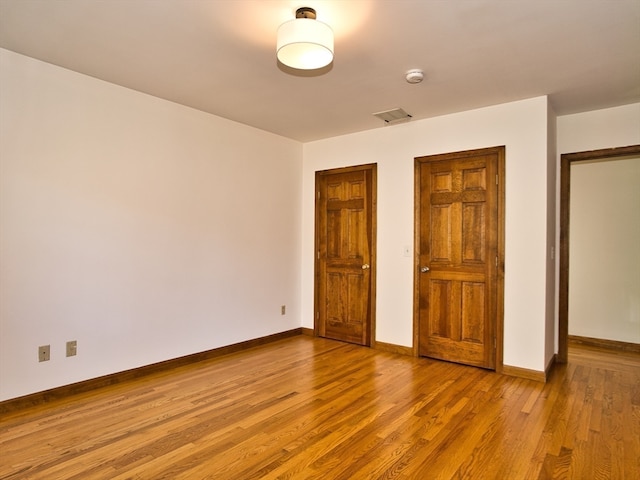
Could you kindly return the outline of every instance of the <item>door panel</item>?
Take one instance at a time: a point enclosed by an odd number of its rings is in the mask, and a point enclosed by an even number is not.
[[[498,148],[416,158],[416,228],[418,248],[417,256],[418,270],[416,281],[418,344],[419,355],[494,369],[496,365],[496,339],[498,332],[499,301],[502,297],[501,271],[501,211],[499,203],[502,182],[498,181],[503,168],[504,148]]]
[[[321,172],[316,173],[317,200],[316,210],[316,331],[319,336],[370,346],[374,315],[374,287],[375,257],[374,252],[375,164]]]

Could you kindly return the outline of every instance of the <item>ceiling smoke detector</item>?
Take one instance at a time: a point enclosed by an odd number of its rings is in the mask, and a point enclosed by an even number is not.
[[[422,82],[424,78],[424,74],[422,70],[418,69],[413,69],[406,72],[406,81],[411,84],[416,84]]]

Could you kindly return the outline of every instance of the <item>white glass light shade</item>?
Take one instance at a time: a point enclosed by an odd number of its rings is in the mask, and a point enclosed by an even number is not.
[[[277,57],[280,62],[292,68],[308,70],[321,68],[331,63],[333,59],[334,46],[333,31],[328,25],[314,19],[306,18],[299,18],[286,22],[279,27],[277,35]]]

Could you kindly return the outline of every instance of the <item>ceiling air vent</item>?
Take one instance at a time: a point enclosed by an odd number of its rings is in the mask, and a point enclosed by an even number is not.
[[[403,122],[410,120],[412,116],[400,108],[397,108],[386,111],[379,112],[372,114],[382,120],[387,124],[391,124]]]

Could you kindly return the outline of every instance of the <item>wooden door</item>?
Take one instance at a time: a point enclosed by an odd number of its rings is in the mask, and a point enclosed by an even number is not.
[[[366,165],[316,173],[316,308],[315,331],[318,336],[369,346],[372,338],[375,300],[374,296],[375,262],[374,240],[375,236],[375,205],[376,165]]]
[[[504,147],[486,149],[416,158],[416,230],[418,250],[416,260],[416,284],[418,340],[419,355],[492,369],[496,368],[499,345],[501,348],[503,255],[502,227]]]

